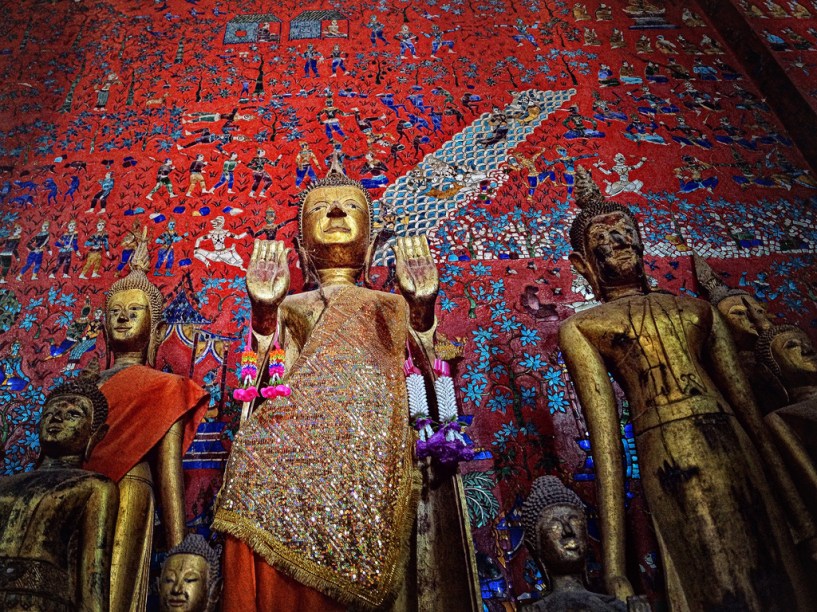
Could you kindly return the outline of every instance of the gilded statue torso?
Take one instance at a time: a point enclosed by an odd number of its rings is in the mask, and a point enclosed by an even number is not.
[[[676,403],[695,397],[708,396],[722,401],[721,395],[714,383],[701,365],[702,356],[712,324],[713,309],[704,301],[660,293],[652,293],[617,299],[576,315],[570,320],[597,349],[632,405],[634,418],[654,407]]]
[[[67,570],[70,557],[71,534],[82,526],[84,513],[94,497],[115,486],[107,477],[84,470],[67,468],[56,470],[41,470],[0,479],[0,557],[36,557]]]

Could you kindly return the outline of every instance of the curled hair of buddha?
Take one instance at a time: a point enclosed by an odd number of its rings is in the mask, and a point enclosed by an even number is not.
[[[559,505],[571,505],[583,513],[583,503],[576,493],[566,487],[557,476],[546,475],[538,478],[533,482],[530,493],[522,507],[522,523],[524,530],[526,543],[530,546],[535,545],[536,531],[536,525],[543,511],[550,506]]]
[[[168,560],[172,555],[182,554],[199,556],[205,559],[208,565],[208,595],[212,596],[214,589],[217,589],[220,582],[220,556],[218,552],[212,548],[204,537],[198,534],[188,534],[180,544],[170,550],[167,555]]]
[[[755,356],[757,361],[767,367],[776,377],[781,378],[782,372],[773,355],[771,346],[774,338],[780,334],[794,331],[801,332],[800,328],[790,325],[776,325],[761,332],[755,345]]]
[[[93,407],[92,429],[95,433],[105,422],[107,418],[109,408],[107,399],[97,386],[93,376],[85,375],[80,375],[65,382],[52,389],[46,398],[46,404],[53,399],[62,396],[73,395],[87,398],[91,403]]]
[[[693,253],[693,260],[695,275],[701,290],[712,305],[716,306],[727,297],[736,296],[750,296],[748,292],[742,290],[729,288],[709,265],[707,261],[701,257],[697,253]]]
[[[592,179],[589,170],[577,165],[575,173],[576,178],[575,187],[575,199],[580,211],[572,223],[569,234],[571,245],[574,251],[585,254],[585,233],[593,218],[602,215],[619,212],[627,216],[640,234],[639,226],[633,214],[626,206],[605,200],[598,187]]]

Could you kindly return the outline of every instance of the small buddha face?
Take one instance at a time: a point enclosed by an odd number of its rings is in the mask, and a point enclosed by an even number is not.
[[[536,525],[536,534],[537,554],[549,573],[565,575],[581,572],[584,567],[587,550],[586,520],[581,509],[569,504],[555,504],[544,509],[540,515]]]
[[[40,444],[45,455],[54,457],[76,455],[82,455],[85,451],[93,433],[93,405],[90,399],[80,395],[58,395],[50,399],[43,408],[39,429]]]
[[[208,608],[208,577],[209,567],[207,561],[204,557],[193,554],[180,553],[169,556],[163,567],[159,585],[161,608],[163,612],[173,611],[186,612],[205,612]]]
[[[585,239],[587,258],[600,285],[605,286],[619,286],[633,284],[641,284],[643,277],[643,247],[636,227],[629,217],[620,211],[594,217],[586,230]]]
[[[313,189],[304,200],[302,215],[302,232],[306,249],[315,259],[319,267],[325,267],[324,263],[332,263],[334,267],[356,267],[362,265],[369,239],[369,205],[364,194],[359,188],[352,186],[327,186]],[[330,254],[334,261],[329,262]]]
[[[111,349],[115,352],[136,352],[144,350],[148,345],[151,333],[151,320],[150,305],[148,297],[144,292],[138,289],[127,289],[114,294],[109,301],[106,326]]]
[[[717,303],[717,309],[724,318],[739,348],[743,350],[751,350],[759,334],[771,326],[765,307],[753,297],[748,295],[731,295]]]
[[[788,389],[792,387],[817,385],[817,354],[810,339],[803,330],[798,329],[784,331],[773,338],[771,344],[771,352],[774,359],[781,371],[781,379]]]

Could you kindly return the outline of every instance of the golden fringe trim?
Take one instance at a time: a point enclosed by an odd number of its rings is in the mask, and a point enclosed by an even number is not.
[[[355,610],[374,612],[385,609],[397,596],[402,585],[401,579],[405,579],[405,570],[408,560],[412,534],[422,485],[422,477],[413,460],[413,437],[409,437],[406,475],[408,491],[398,497],[394,521],[401,529],[394,539],[396,543],[386,561],[387,573],[377,587],[371,589],[363,587],[341,576],[333,570],[314,562],[303,555],[293,551],[266,531],[235,512],[217,508],[211,529],[234,536],[246,544],[269,564],[304,585],[320,592]]]

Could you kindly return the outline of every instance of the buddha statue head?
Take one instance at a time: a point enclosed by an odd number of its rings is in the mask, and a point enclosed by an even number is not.
[[[545,476],[535,479],[531,491],[522,508],[522,521],[525,532],[525,543],[550,576],[580,575],[584,572],[586,555],[588,547],[585,516],[582,503],[578,496],[570,490],[555,476]]]
[[[755,346],[755,355],[758,363],[763,365],[775,378],[785,391],[784,403],[803,401],[817,396],[817,354],[810,338],[802,329],[789,325],[780,325],[771,327],[761,332]]]
[[[107,432],[108,402],[91,377],[81,375],[58,386],[51,391],[45,401],[39,426],[39,437],[41,449],[40,461],[73,458],[77,468],[80,463],[89,457],[94,447],[100,442]]]
[[[704,259],[695,254],[693,258],[695,273],[702,291],[724,319],[739,350],[746,351],[752,351],[760,333],[770,328],[772,324],[768,317],[765,307],[750,294],[745,291],[729,288],[715,273]]]
[[[220,567],[219,555],[207,542],[205,538],[197,534],[188,534],[180,545],[170,550],[163,565],[159,581],[160,609],[164,612],[178,611],[183,612],[212,612],[216,610],[221,588]]]
[[[140,362],[153,366],[166,328],[163,319],[163,297],[161,291],[150,281],[145,273],[149,266],[149,261],[144,242],[140,242],[131,259],[131,272],[124,278],[113,283],[108,293],[106,304],[106,323],[105,327],[108,351],[116,355],[140,355]]]
[[[299,211],[299,245],[308,270],[312,270],[320,274],[325,271],[343,269],[350,271],[350,276],[356,278],[364,268],[371,254],[373,219],[373,207],[369,194],[361,184],[345,176],[333,166],[325,178],[313,183],[310,188],[302,193]]]
[[[570,239],[573,250],[569,257],[572,264],[589,283],[597,299],[605,301],[616,296],[616,292],[636,290],[646,294],[649,289],[643,265],[643,248],[638,225],[631,211],[625,206],[605,200],[585,168],[576,167],[576,203],[581,209],[571,225]]]

